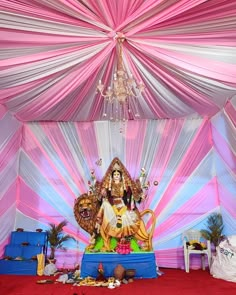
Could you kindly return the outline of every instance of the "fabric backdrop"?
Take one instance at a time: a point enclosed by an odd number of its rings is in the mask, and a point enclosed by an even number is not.
[[[150,186],[147,198],[139,209],[150,208],[156,212],[157,220],[153,241],[158,266],[183,267],[183,256],[181,233],[188,228],[204,228],[207,217],[211,212],[220,211],[223,215],[226,234],[234,234],[236,227],[236,82],[236,1],[222,0],[79,0],[0,0],[0,229],[0,254],[2,254],[11,231],[20,226],[26,230],[47,229],[48,223],[56,223],[65,218],[69,221],[65,231],[77,239],[68,243],[66,252],[57,252],[58,264],[63,265],[72,265],[80,260],[89,237],[76,223],[73,213],[74,200],[82,193],[87,191],[91,168],[95,170],[96,178],[101,179],[113,158],[119,157],[134,179],[138,177],[143,166],[146,170]],[[137,98],[129,113],[129,121],[122,123],[109,122],[111,111],[107,106],[103,96],[97,93],[96,87],[100,78],[107,88],[110,84],[117,65],[117,37],[124,33],[123,60],[125,70],[145,85],[145,93]],[[156,180],[160,183],[157,187],[152,183]],[[147,217],[147,226],[150,227],[150,221]]]
[[[66,233],[73,235],[77,241],[69,242],[67,246],[68,250],[57,254],[59,263],[64,264],[72,264],[80,260],[84,249],[88,243],[89,237],[76,223],[73,213],[74,200],[81,194],[88,191],[88,181],[90,177],[90,171],[94,169],[98,180],[101,179],[113,158],[118,156],[125,165],[133,178],[138,178],[142,167],[146,169],[150,186],[147,199],[140,205],[140,209],[151,208],[156,213],[157,223],[153,239],[153,243],[158,265],[168,267],[183,267],[183,259],[181,233],[188,228],[204,228],[207,216],[213,211],[222,211],[225,227],[224,234],[233,234],[236,229],[236,181],[235,177],[236,169],[236,139],[235,135],[236,121],[236,98],[221,111],[211,119],[202,119],[147,120],[123,123],[121,131],[119,123],[108,122],[80,123],[65,122],[61,123],[51,122],[20,123],[2,108],[1,112],[0,157],[1,168],[0,173],[0,222],[2,230],[0,231],[1,251],[7,242],[10,231],[18,227],[22,227],[26,230],[34,230],[40,227],[47,230],[48,223],[57,223],[65,218],[70,222],[65,229]],[[158,187],[153,184],[154,180],[160,181]],[[146,221],[149,227],[150,222]]]

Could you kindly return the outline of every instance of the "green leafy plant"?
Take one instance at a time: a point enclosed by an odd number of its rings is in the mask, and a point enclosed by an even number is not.
[[[49,259],[51,260],[55,259],[55,255],[56,249],[60,249],[65,250],[67,249],[63,246],[64,242],[65,242],[71,239],[76,240],[71,235],[65,234],[64,235],[63,228],[67,225],[67,221],[65,220],[64,220],[57,225],[50,223],[49,226],[50,227],[47,231],[48,239],[48,241],[50,244],[51,251]]]
[[[223,219],[221,213],[219,213],[215,212],[208,216],[207,223],[207,228],[202,230],[201,229],[202,236],[206,239],[211,241],[211,242],[215,247],[218,246],[222,236],[223,228],[224,230]]]

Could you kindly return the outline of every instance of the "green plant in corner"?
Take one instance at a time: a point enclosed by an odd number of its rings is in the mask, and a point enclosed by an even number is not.
[[[64,220],[57,225],[50,223],[49,226],[50,227],[47,231],[48,241],[50,244],[51,251],[49,259],[52,260],[56,259],[55,258],[55,255],[56,249],[60,249],[65,250],[67,249],[63,246],[64,242],[65,242],[71,239],[76,240],[71,235],[65,234],[64,234],[63,230],[64,226],[66,226],[68,222],[65,220]]]
[[[202,230],[201,231],[202,235],[205,239],[210,240],[214,247],[218,246],[221,238],[222,236],[223,228],[224,230],[223,219],[221,213],[215,212],[208,216],[207,221],[207,228]]]

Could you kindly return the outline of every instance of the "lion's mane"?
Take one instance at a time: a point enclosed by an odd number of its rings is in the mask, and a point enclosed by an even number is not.
[[[94,195],[89,195],[86,193],[80,196],[75,200],[74,209],[74,215],[77,222],[81,228],[82,228],[91,235],[93,234],[95,225],[96,217],[97,214],[100,206],[98,201]]]

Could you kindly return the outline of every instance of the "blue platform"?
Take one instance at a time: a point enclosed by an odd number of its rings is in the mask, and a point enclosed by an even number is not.
[[[114,276],[114,270],[119,263],[126,269],[135,269],[136,271],[135,278],[156,278],[157,276],[155,256],[154,252],[146,252],[144,253],[132,253],[124,255],[115,253],[84,253],[82,260],[81,269],[81,277],[85,277],[89,276],[95,278],[98,276],[98,267],[100,262],[103,264],[104,274],[105,277],[110,277]]]
[[[11,235],[9,244],[5,246],[4,256],[0,261],[0,274],[30,275],[36,275],[37,271],[37,265],[38,263],[36,258],[35,260],[36,255],[41,253],[46,254],[47,246],[47,236],[46,232],[12,232]],[[12,258],[10,260],[3,259],[8,256]],[[23,260],[17,260],[17,257],[21,257]],[[22,244],[27,243],[27,246]]]

